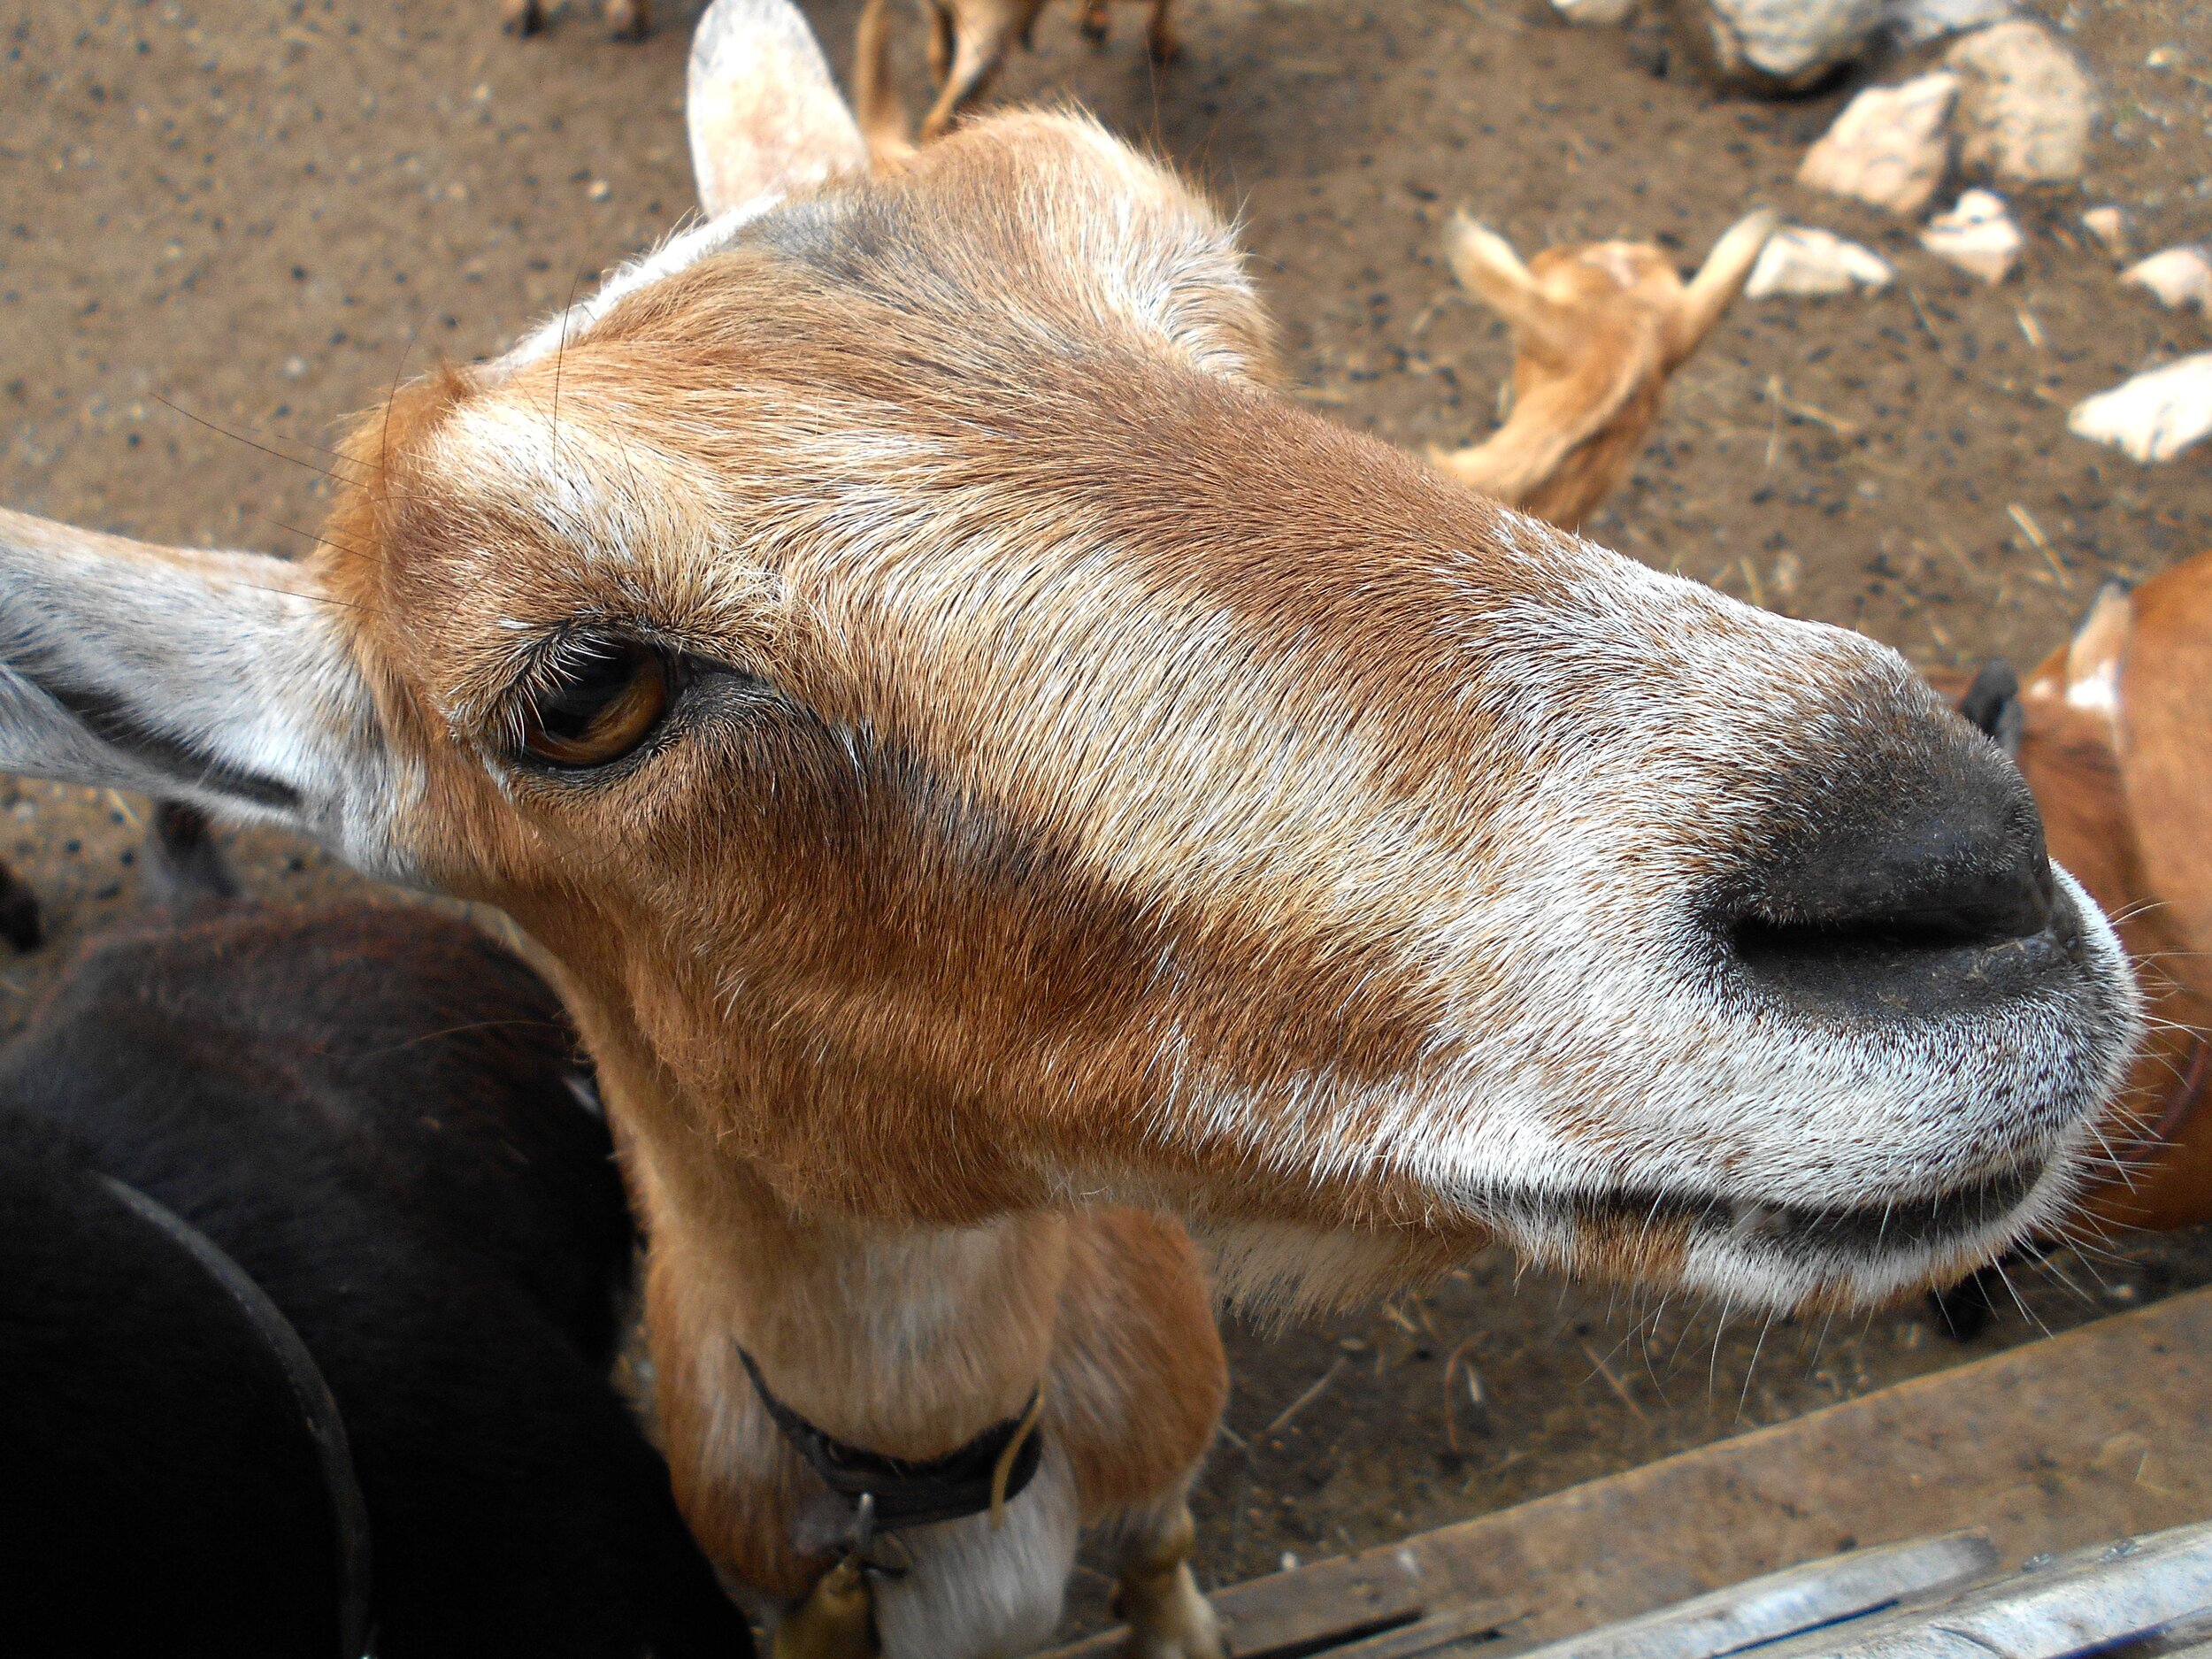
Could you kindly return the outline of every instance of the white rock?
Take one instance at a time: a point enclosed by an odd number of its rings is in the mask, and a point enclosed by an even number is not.
[[[1863,246],[1816,227],[1785,227],[1770,236],[1745,286],[1744,293],[1754,300],[1777,295],[1818,296],[1860,291],[1876,292],[1887,286],[1894,274],[1889,264]]]
[[[1863,55],[1883,22],[1884,0],[1692,0],[1683,11],[1706,31],[1714,61],[1723,73],[1789,91],[1810,86],[1833,69]]]
[[[1625,20],[1634,8],[1636,0],[1551,0],[1551,4],[1565,20],[1572,24],[1596,26],[1618,24]]]
[[[2182,246],[2165,250],[2138,263],[2123,274],[2123,282],[2146,288],[2168,308],[2178,310],[2192,305],[2202,311],[2212,312],[2212,251],[2202,246]]]
[[[2013,0],[1885,0],[1885,25],[1901,46],[1916,47],[1950,34],[2006,19],[2015,14]]]
[[[1988,171],[2000,179],[2055,182],[2081,176],[2097,104],[2093,86],[2078,63],[2041,25],[2021,19],[1983,28],[1955,42],[1946,53],[1945,63],[1962,78],[1955,117],[1962,165]]]
[[[2125,211],[2116,205],[2101,205],[2084,211],[2081,216],[2082,222],[2114,257],[2124,257],[2130,250],[2129,224]]]
[[[1959,88],[1958,77],[1940,71],[1894,87],[1869,88],[1858,94],[1807,154],[1797,176],[1806,185],[1863,200],[1903,215],[1917,213],[1940,186],[1948,164],[1948,141],[1945,123]]]
[[[1970,189],[1962,195],[1953,210],[1931,220],[1921,234],[1921,242],[1929,251],[1993,285],[2002,281],[2011,272],[2024,242],[2002,198],[1985,189]]]
[[[2120,386],[2085,400],[2071,411],[2067,426],[2078,436],[2116,446],[2139,462],[2147,464],[2168,459],[2212,432],[2212,351],[2185,357],[2131,379]]]

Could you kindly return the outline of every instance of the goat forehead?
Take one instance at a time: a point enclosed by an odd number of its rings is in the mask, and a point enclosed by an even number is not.
[[[1681,289],[1680,276],[1666,256],[1647,244],[1611,242],[1546,249],[1530,262],[1531,269],[1542,283],[1569,297],[1579,294],[1594,299],[1610,288],[1661,300]]]

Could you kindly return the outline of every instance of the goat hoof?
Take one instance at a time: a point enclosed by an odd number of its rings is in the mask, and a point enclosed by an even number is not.
[[[607,0],[603,14],[607,29],[613,38],[632,41],[641,41],[649,35],[651,25],[649,0]]]
[[[1119,1650],[1118,1659],[1227,1659],[1226,1649],[1210,1612],[1203,1629],[1131,1631]]]
[[[1125,1574],[1116,1598],[1117,1610],[1128,1619],[1128,1633],[1119,1651],[1119,1659],[1228,1659],[1215,1612],[1197,1586],[1186,1559],[1163,1569]]]
[[[525,36],[539,32],[544,21],[543,11],[539,0],[503,0],[501,10],[502,27],[504,31]]]

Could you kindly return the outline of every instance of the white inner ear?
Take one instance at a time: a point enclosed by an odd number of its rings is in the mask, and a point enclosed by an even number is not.
[[[275,823],[312,836],[369,872],[406,878],[389,832],[403,783],[385,749],[373,700],[311,568],[258,555],[157,548],[0,510],[0,769],[83,785],[126,788],[199,805],[223,815]]]
[[[868,167],[866,149],[851,111],[838,90],[813,33],[791,0],[714,0],[696,27],[689,58],[685,107],[701,206],[710,218],[766,193],[790,194]]]

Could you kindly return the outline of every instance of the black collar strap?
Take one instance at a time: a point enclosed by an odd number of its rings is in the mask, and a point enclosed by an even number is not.
[[[211,1239],[164,1205],[124,1182],[103,1174],[97,1179],[120,1203],[184,1248],[232,1298],[281,1364],[316,1453],[333,1512],[340,1592],[339,1610],[340,1659],[365,1659],[373,1651],[369,1628],[370,1524],[338,1406],[313,1356],[290,1322],[252,1278]]]
[[[1041,1391],[1034,1391],[1022,1414],[995,1424],[956,1449],[933,1459],[910,1462],[838,1441],[806,1420],[770,1391],[752,1357],[741,1348],[738,1353],[759,1396],[779,1430],[827,1486],[858,1515],[863,1496],[872,1498],[872,1530],[884,1532],[991,1512],[996,1520],[1003,1504],[1019,1494],[1034,1477],[1041,1459],[1041,1437],[1036,1431],[1042,1403]]]

